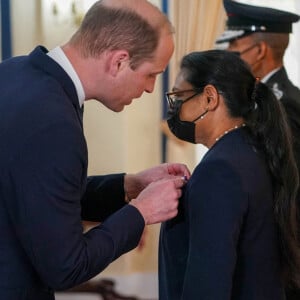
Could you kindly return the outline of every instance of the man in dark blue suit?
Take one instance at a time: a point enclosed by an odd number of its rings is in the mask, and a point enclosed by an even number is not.
[[[87,149],[82,126],[82,106],[84,100],[95,99],[117,113],[145,92],[152,92],[156,77],[165,69],[173,51],[173,38],[171,25],[165,16],[155,7],[145,0],[103,0],[95,3],[87,13],[81,26],[68,43],[49,51],[40,45],[28,55],[9,59],[0,64],[0,109],[2,113],[0,120],[0,170],[0,300],[54,300],[54,290],[63,290],[84,282],[100,272],[121,255],[137,246],[145,225],[161,222],[175,216],[182,187],[189,172],[185,166],[180,164],[164,164],[136,174],[114,174],[103,176],[87,177]],[[102,223],[83,235],[82,220],[96,221]]]
[[[293,149],[299,171],[300,168],[300,91],[298,87],[294,86],[288,77],[283,61],[284,54],[289,43],[289,35],[292,31],[292,24],[299,21],[300,17],[296,14],[267,7],[253,6],[240,3],[230,0],[224,0],[223,3],[228,17],[226,27],[226,31],[216,40],[217,44],[228,43],[228,50],[233,51],[240,55],[242,59],[250,65],[253,74],[261,79],[268,87],[272,89],[276,97],[282,104],[286,112],[293,137]],[[287,296],[287,300],[300,300],[300,292],[293,289],[288,289]],[[298,192],[298,210],[300,206],[300,192]]]

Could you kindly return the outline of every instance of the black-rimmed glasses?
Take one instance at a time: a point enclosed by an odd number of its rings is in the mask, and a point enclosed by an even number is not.
[[[168,92],[165,94],[168,105],[171,110],[175,108],[176,106],[176,102],[177,104],[179,100],[181,104],[182,104],[187,101],[191,99],[197,95],[200,94],[200,91],[196,91],[195,89],[189,89],[185,90],[180,90],[172,92]],[[189,97],[188,98],[184,100],[178,99],[178,94],[184,93],[187,92],[194,92],[194,94]]]

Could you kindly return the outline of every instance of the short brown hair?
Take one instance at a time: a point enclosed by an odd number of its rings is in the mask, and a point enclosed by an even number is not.
[[[272,49],[273,57],[276,61],[282,61],[285,51],[288,46],[289,42],[289,34],[287,33],[278,33],[262,32],[252,33],[253,40],[258,43],[259,42],[263,41]]]
[[[107,50],[119,50],[123,49],[127,50],[130,56],[130,64],[132,69],[136,68],[144,61],[151,60],[159,42],[160,35],[160,31],[165,24],[170,24],[166,16],[161,13],[163,22],[158,23],[156,27],[152,25],[138,13],[128,7],[112,7],[104,5],[99,0],[91,7],[85,16],[80,27],[71,39],[70,43],[79,47],[83,56],[88,57],[97,57]]]

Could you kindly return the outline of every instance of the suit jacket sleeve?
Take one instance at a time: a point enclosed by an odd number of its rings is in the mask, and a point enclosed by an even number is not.
[[[200,167],[195,172],[195,179],[192,183],[187,201],[188,205],[189,239],[189,250],[182,294],[181,299],[224,300],[231,300],[232,279],[236,261],[237,251],[237,244],[240,230],[243,219],[243,214],[246,208],[247,196],[243,191],[239,177],[235,171],[229,166],[222,162],[201,163]]]
[[[21,245],[34,268],[43,282],[54,289],[66,289],[89,279],[96,275],[122,254],[136,247],[144,228],[144,220],[138,210],[131,205],[127,205],[113,213],[120,205],[121,201],[106,210],[105,203],[114,202],[114,198],[103,201],[104,205],[90,206],[105,211],[95,216],[105,218],[110,215],[102,224],[83,235],[81,221],[81,201],[84,197],[86,177],[86,147],[82,131],[72,124],[62,120],[47,125],[42,129],[40,128],[29,137],[19,148],[14,150],[14,155],[7,158],[6,192],[7,206],[12,225]],[[100,197],[119,196],[124,192],[107,192],[113,186],[118,190],[122,185],[123,175],[114,175],[107,178],[94,178],[89,181],[88,193],[93,194],[92,189],[99,189],[95,194]],[[101,182],[106,191],[100,194]],[[83,209],[84,214],[90,209]]]
[[[101,222],[125,205],[124,184],[124,174],[109,174],[111,175],[97,176],[92,176],[88,177],[87,182],[87,186],[85,194],[81,202],[82,206],[82,219],[88,221]]]

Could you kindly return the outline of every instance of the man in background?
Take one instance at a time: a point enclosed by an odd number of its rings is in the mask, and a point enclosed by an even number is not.
[[[292,13],[266,7],[261,7],[243,4],[230,0],[223,0],[224,7],[227,15],[226,31],[216,40],[216,44],[223,45],[227,45],[227,50],[236,52],[244,61],[248,63],[254,75],[272,89],[276,97],[282,104],[286,112],[293,137],[293,143],[294,153],[299,171],[300,169],[300,91],[289,79],[283,61],[284,55],[289,42],[289,35],[292,31],[292,23],[299,21],[299,16]],[[291,288],[287,290],[287,300],[300,300],[300,291]],[[300,192],[298,192],[297,200],[298,212],[300,204]]]

